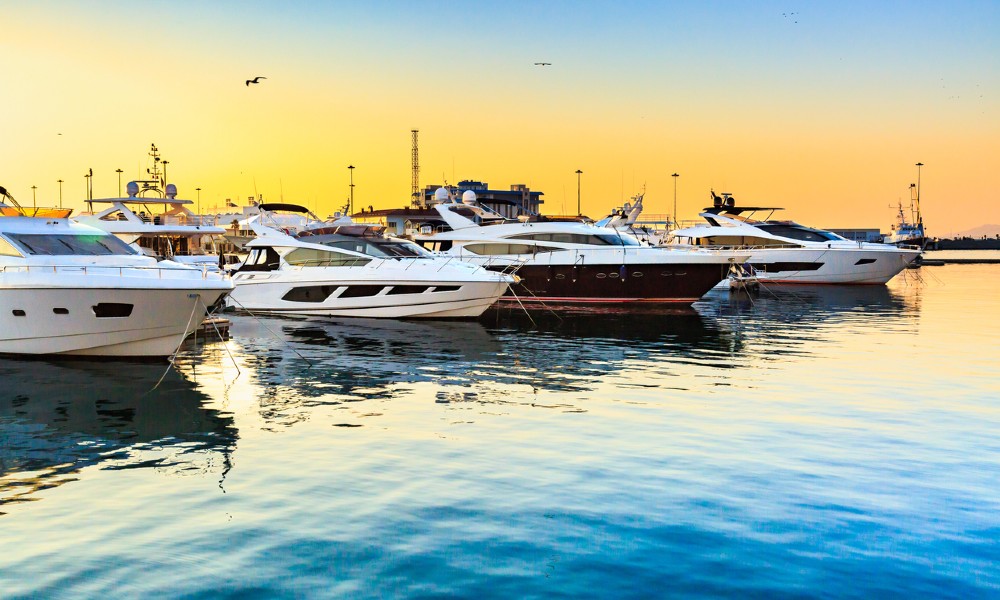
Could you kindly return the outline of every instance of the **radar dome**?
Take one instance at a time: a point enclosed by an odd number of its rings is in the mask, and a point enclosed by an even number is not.
[[[446,188],[442,187],[436,190],[434,194],[434,199],[436,202],[443,203],[448,201],[450,197],[449,191]]]
[[[127,193],[129,197],[134,197],[138,195],[139,189],[139,184],[135,181],[130,181],[126,187]]]
[[[466,204],[470,204],[471,205],[476,203],[477,199],[476,193],[472,190],[465,190],[462,195],[462,202]]]
[[[177,195],[177,189],[175,185],[171,183],[166,185],[165,194],[167,198],[171,199],[175,199]]]

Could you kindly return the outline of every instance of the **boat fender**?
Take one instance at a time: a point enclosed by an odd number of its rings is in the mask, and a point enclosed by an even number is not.
[[[625,282],[626,272],[626,268],[623,264],[620,268],[619,273],[621,282],[623,283]]]

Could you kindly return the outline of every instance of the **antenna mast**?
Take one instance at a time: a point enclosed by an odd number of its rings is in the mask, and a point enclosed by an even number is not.
[[[411,205],[414,207],[419,207],[423,204],[419,188],[419,162],[418,139],[418,129],[411,129],[412,141],[412,170],[411,193]]]

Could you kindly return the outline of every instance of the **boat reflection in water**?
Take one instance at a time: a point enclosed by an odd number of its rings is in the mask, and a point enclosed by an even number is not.
[[[696,355],[707,360],[733,351],[731,335],[714,327],[689,306],[638,310],[580,309],[560,314],[536,312],[530,316],[512,309],[489,310],[479,321],[404,321],[373,319],[329,319],[233,316],[232,349],[243,373],[253,382],[262,418],[271,425],[290,425],[304,418],[310,407],[321,405],[346,407],[351,403],[411,397],[416,386],[433,383],[437,403],[470,402],[485,404],[533,404],[531,392],[592,391],[637,361],[658,362],[690,359]],[[371,412],[356,404],[352,407],[363,413]],[[191,368],[182,360],[180,369]]]
[[[150,468],[169,475],[189,472],[216,473],[224,479],[238,435],[232,420],[227,414],[203,407],[207,398],[192,383],[171,368],[157,388],[156,384],[166,370],[163,364],[79,361],[67,362],[27,361],[0,359],[0,494],[0,510],[4,504],[35,500],[37,492],[76,480],[80,471],[90,466],[106,470]]]

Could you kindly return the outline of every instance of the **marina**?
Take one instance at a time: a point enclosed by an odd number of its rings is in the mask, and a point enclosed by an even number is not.
[[[996,403],[998,327],[993,319],[1000,291],[993,265],[947,265],[905,272],[885,286],[767,286],[755,295],[712,291],[694,305],[614,311],[582,307],[558,315],[495,308],[474,321],[412,321],[232,315],[231,339],[188,341],[171,366],[158,363],[46,362],[0,358],[0,525],[5,533],[0,561],[5,596],[301,596],[406,597],[645,596],[649,590],[675,595],[785,595],[972,597],[988,597],[1000,589],[996,540],[1000,410]]]
[[[62,0],[3,4],[3,141],[0,145],[0,600],[431,599],[971,599],[1000,596],[1000,207],[995,179],[1000,113],[1000,3],[845,3],[507,2],[150,2]]]

